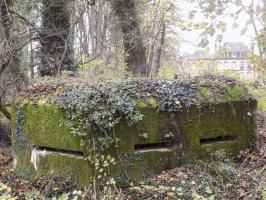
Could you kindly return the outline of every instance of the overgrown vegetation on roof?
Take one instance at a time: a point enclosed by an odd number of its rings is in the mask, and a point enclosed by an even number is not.
[[[146,107],[160,111],[173,112],[178,112],[186,108],[194,107],[199,108],[210,103],[218,103],[228,101],[240,101],[238,100],[248,101],[252,99],[252,96],[248,94],[247,90],[236,80],[232,78],[221,76],[210,76],[196,77],[194,79],[181,81],[175,80],[148,80],[140,79],[109,81],[100,83],[92,84],[80,81],[74,79],[70,80],[53,80],[49,81],[45,80],[41,81],[22,92],[17,97],[16,102],[21,105],[29,103],[36,104],[51,104],[56,105],[65,110],[70,111],[67,124],[75,134],[84,135],[89,124],[91,128],[96,128],[104,132],[109,130],[122,120],[126,121],[130,125],[142,119],[141,108]]]

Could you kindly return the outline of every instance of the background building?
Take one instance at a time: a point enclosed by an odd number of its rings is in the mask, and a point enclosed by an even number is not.
[[[191,76],[209,73],[225,74],[234,73],[242,78],[252,80],[256,79],[258,75],[257,74],[251,61],[250,56],[254,53],[247,46],[241,43],[228,42],[218,49],[214,55],[209,54],[208,50],[199,50],[195,52],[191,55],[184,58],[183,67],[187,73]]]

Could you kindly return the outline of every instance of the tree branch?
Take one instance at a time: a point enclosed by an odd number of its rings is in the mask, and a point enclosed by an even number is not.
[[[94,6],[96,2],[96,0],[86,0],[87,4],[90,6]]]
[[[26,22],[26,24],[31,26],[39,33],[41,33],[41,31],[36,27],[34,23],[33,23],[28,20],[23,16],[14,11],[9,9],[9,12],[14,15],[16,16],[25,22]]]
[[[9,120],[11,120],[11,114],[9,112],[2,103],[1,101],[0,103],[0,112],[4,114],[5,117]]]

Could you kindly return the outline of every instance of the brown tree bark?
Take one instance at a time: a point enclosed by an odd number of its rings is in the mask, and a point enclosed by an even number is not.
[[[16,88],[20,89],[27,84],[27,79],[24,74],[20,67],[20,51],[23,47],[22,43],[17,34],[19,33],[19,28],[15,27],[17,29],[14,29],[14,18],[12,11],[11,13],[11,8],[13,5],[13,0],[5,0],[0,2],[0,99],[2,94],[4,94],[6,89],[6,85],[11,85],[15,84]],[[16,30],[17,32],[13,31],[13,29]]]
[[[111,0],[112,8],[114,12],[118,19],[118,22],[121,28],[123,38],[123,42],[124,50],[128,55],[126,59],[127,66],[128,70],[135,76],[148,76],[149,73],[146,61],[146,50],[143,44],[143,40],[140,33],[139,21],[136,9],[136,5],[135,0]]]
[[[11,57],[10,52],[8,52],[10,40],[10,31],[12,26],[12,22],[11,17],[8,12],[9,6],[13,5],[11,0],[6,0],[8,1],[0,1],[0,45],[1,43],[0,50],[0,76],[8,66],[8,64],[10,61]]]
[[[43,0],[42,17],[42,30],[40,44],[41,42],[41,59],[42,65],[40,69],[40,76],[55,76],[56,74],[60,74],[62,70],[70,70],[74,72],[75,68],[71,52],[72,52],[71,48],[70,35],[70,18],[71,16],[69,6],[70,0]]]
[[[7,73],[8,69],[10,72],[10,67],[12,63],[13,58],[12,53],[12,48],[10,35],[11,31],[12,24],[13,22],[10,14],[9,13],[9,9],[12,5],[14,3],[10,0],[5,0],[7,1],[0,1],[0,111],[6,118],[10,120],[11,118],[10,114],[3,104],[2,100],[5,94],[6,90],[6,83],[8,79],[7,77]]]
[[[156,73],[157,74],[161,64],[161,60],[163,49],[165,42],[166,29],[166,25],[164,21],[162,25],[161,35],[160,44],[157,50],[157,57],[155,65],[154,74],[155,72],[154,77]]]

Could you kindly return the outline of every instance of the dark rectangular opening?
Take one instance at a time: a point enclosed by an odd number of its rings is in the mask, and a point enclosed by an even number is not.
[[[63,154],[71,156],[82,157],[84,157],[84,153],[79,151],[75,151],[69,150],[60,149],[48,147],[37,146],[33,145],[32,148],[39,151],[45,151],[51,153],[56,153]]]
[[[224,143],[225,142],[232,142],[236,140],[236,137],[231,135],[226,135],[224,136],[220,136],[213,138],[200,139],[200,143],[201,145],[208,144]]]
[[[175,143],[174,142],[170,142],[169,141],[165,142],[150,143],[146,144],[135,144],[135,151],[140,152],[157,151],[168,151],[172,150],[170,148],[174,147]]]

